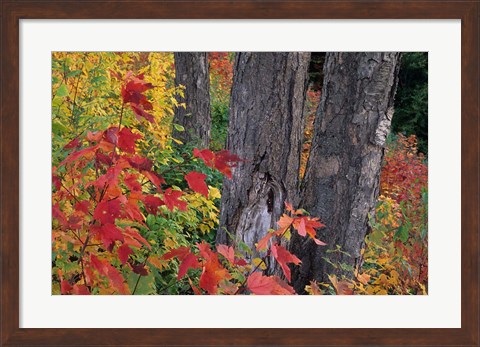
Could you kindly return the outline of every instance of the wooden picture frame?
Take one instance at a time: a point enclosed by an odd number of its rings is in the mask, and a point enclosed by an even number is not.
[[[1,138],[1,250],[2,254],[1,293],[1,345],[182,345],[423,345],[468,345],[475,346],[479,344],[479,323],[478,278],[479,252],[478,246],[479,190],[479,30],[480,6],[479,1],[367,1],[363,2],[353,1],[324,2],[318,1],[215,1],[203,2],[191,0],[181,1],[82,1],[2,0],[1,11]],[[275,329],[47,329],[19,328],[19,139],[19,19],[461,19],[462,67],[461,76],[461,152],[462,158],[461,209],[461,262],[462,266],[461,305],[461,328],[457,329]]]

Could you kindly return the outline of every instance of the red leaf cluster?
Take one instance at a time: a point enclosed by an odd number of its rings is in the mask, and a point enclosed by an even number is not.
[[[227,150],[222,150],[215,153],[207,149],[200,150],[196,148],[193,151],[193,155],[198,158],[202,159],[206,165],[212,168],[216,169],[227,176],[228,178],[232,178],[232,173],[231,169],[244,160],[240,158],[236,155],[232,154]]]
[[[154,122],[154,116],[146,111],[153,110],[152,104],[148,101],[146,96],[143,93],[148,90],[154,88],[153,84],[144,81],[144,75],[133,76],[133,72],[128,72],[123,80],[125,84],[122,86],[121,93],[124,104],[128,103],[133,111],[136,117],[139,121],[143,118],[152,123]],[[121,75],[113,73],[116,78],[122,80]]]

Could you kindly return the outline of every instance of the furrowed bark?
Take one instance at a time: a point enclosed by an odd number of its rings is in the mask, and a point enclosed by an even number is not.
[[[310,240],[298,237],[292,238],[291,249],[302,261],[301,266],[294,269],[293,276],[294,287],[298,293],[304,292],[304,287],[312,280],[328,283],[327,274],[352,276],[354,272],[333,267],[325,258],[336,265],[343,264],[354,268],[361,263],[361,251],[369,225],[369,216],[374,217],[375,205],[379,190],[379,179],[386,139],[389,133],[393,112],[393,103],[396,90],[400,53],[327,53],[324,69],[325,78],[320,102],[315,122],[314,136],[302,188],[302,198],[299,205],[316,217],[320,217],[326,228],[318,230],[317,237],[329,245],[319,247]],[[327,250],[334,250],[338,244],[349,256],[339,252],[327,253]]]
[[[254,250],[256,244],[267,232],[271,228],[277,229],[276,222],[284,211],[284,201],[294,202],[298,192],[298,175],[304,123],[303,111],[307,82],[307,75],[310,53],[293,53],[277,52],[275,53],[238,53],[236,57],[230,109],[230,116],[227,149],[246,160],[233,170],[233,178],[224,180],[222,196],[222,208],[220,220],[220,227],[217,234],[217,243],[234,244],[242,241]]]
[[[184,127],[185,131],[177,131],[174,127],[173,134],[174,138],[197,147],[206,148],[209,146],[211,122],[209,87],[210,89],[208,62],[207,52],[174,52],[175,66],[175,84],[185,86],[184,94],[184,98],[178,101],[185,103],[186,108],[180,107],[176,108],[173,122]]]

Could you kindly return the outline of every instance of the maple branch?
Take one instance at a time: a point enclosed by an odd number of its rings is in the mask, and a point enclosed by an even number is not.
[[[269,256],[270,258],[270,250],[269,248],[265,255],[261,258],[260,257],[261,260],[250,273],[254,273],[260,267],[262,263],[266,265],[267,267],[266,260]],[[241,293],[245,288],[245,286],[247,282],[248,276],[241,284],[237,290],[233,295],[237,295]],[[278,240],[279,243],[283,237],[288,230],[290,230],[291,226],[291,224],[282,234],[278,236],[277,240]]]
[[[122,105],[120,114],[118,127],[118,131],[120,131],[120,129],[122,121],[124,108],[125,102],[123,102]]]
[[[182,157],[184,160],[184,162],[176,164],[177,165],[169,166],[166,170],[161,173],[162,176],[171,171],[176,170],[179,168],[180,168],[186,164],[187,164],[193,159],[187,155],[182,155]],[[182,170],[182,174],[186,172]]]
[[[142,275],[140,273],[139,275],[136,282],[135,286],[132,292],[132,295],[134,295],[138,286],[140,280]],[[150,254],[150,250],[147,254],[145,259],[142,265],[143,265],[144,268],[145,266]]]
[[[117,147],[118,139],[118,134],[120,133],[120,129],[122,121],[124,109],[125,102],[122,103],[122,105],[119,120],[117,131],[117,139],[114,144],[114,147],[112,151],[112,165],[113,163],[113,159],[114,159]]]
[[[60,181],[61,186],[70,194],[77,203],[81,203],[80,202],[74,194],[64,185],[62,181]],[[88,212],[93,218],[93,214],[89,211]]]
[[[261,260],[255,267],[251,272],[252,273],[254,273],[260,267],[262,263],[266,265],[267,266],[266,261],[265,263],[266,258],[270,256],[270,252],[268,251],[265,256],[261,258]],[[241,293],[245,288],[245,286],[247,282],[248,277],[246,277],[244,281],[241,283],[239,287],[233,295],[237,295]]]
[[[83,259],[80,260],[82,276],[84,281],[85,285],[89,291],[90,292],[91,292],[91,288],[87,281],[86,274],[85,276],[84,268]]]
[[[78,89],[80,78],[80,73],[77,78],[75,89],[74,96],[72,104],[72,119],[74,124],[73,125],[76,132],[78,125],[78,119],[76,119],[74,112],[75,112],[76,104],[76,100]]]

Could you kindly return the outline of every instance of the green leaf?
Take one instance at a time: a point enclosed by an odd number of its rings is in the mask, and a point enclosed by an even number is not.
[[[135,295],[147,295],[156,294],[156,290],[155,281],[154,277],[152,273],[146,276],[140,276],[139,280],[139,275],[134,273],[135,272],[130,272],[127,279],[127,282],[131,292],[133,293],[133,291],[138,280],[138,284],[135,291]]]
[[[173,125],[176,130],[180,132],[181,132],[185,131],[185,129],[182,125],[176,124],[174,123]]]
[[[245,252],[251,255],[252,253],[253,255],[253,253],[249,246],[245,243],[241,241],[239,241],[237,246],[238,246],[241,251],[244,252]]]
[[[146,223],[149,229],[154,229],[155,223],[156,225],[156,220],[154,215],[149,214],[146,219]]]
[[[400,239],[404,244],[408,240],[409,232],[410,227],[409,229],[408,223],[406,224],[402,224],[398,229],[394,236],[394,238],[395,240]]]
[[[70,72],[69,72],[66,77],[67,77],[67,78],[76,76],[80,74],[81,72],[82,74],[82,70],[74,70]]]
[[[373,229],[373,231],[367,236],[369,241],[370,241],[376,244],[377,245],[381,245],[384,236],[381,230],[377,229]]]
[[[63,124],[59,121],[57,120],[53,120],[52,123],[52,132],[55,134],[61,133],[65,133],[69,132],[69,129]]]
[[[63,82],[62,84],[57,90],[56,95],[62,97],[68,96],[69,94],[67,87]]]
[[[95,83],[107,81],[107,78],[104,76],[99,76],[92,78],[92,84],[96,84]]]

